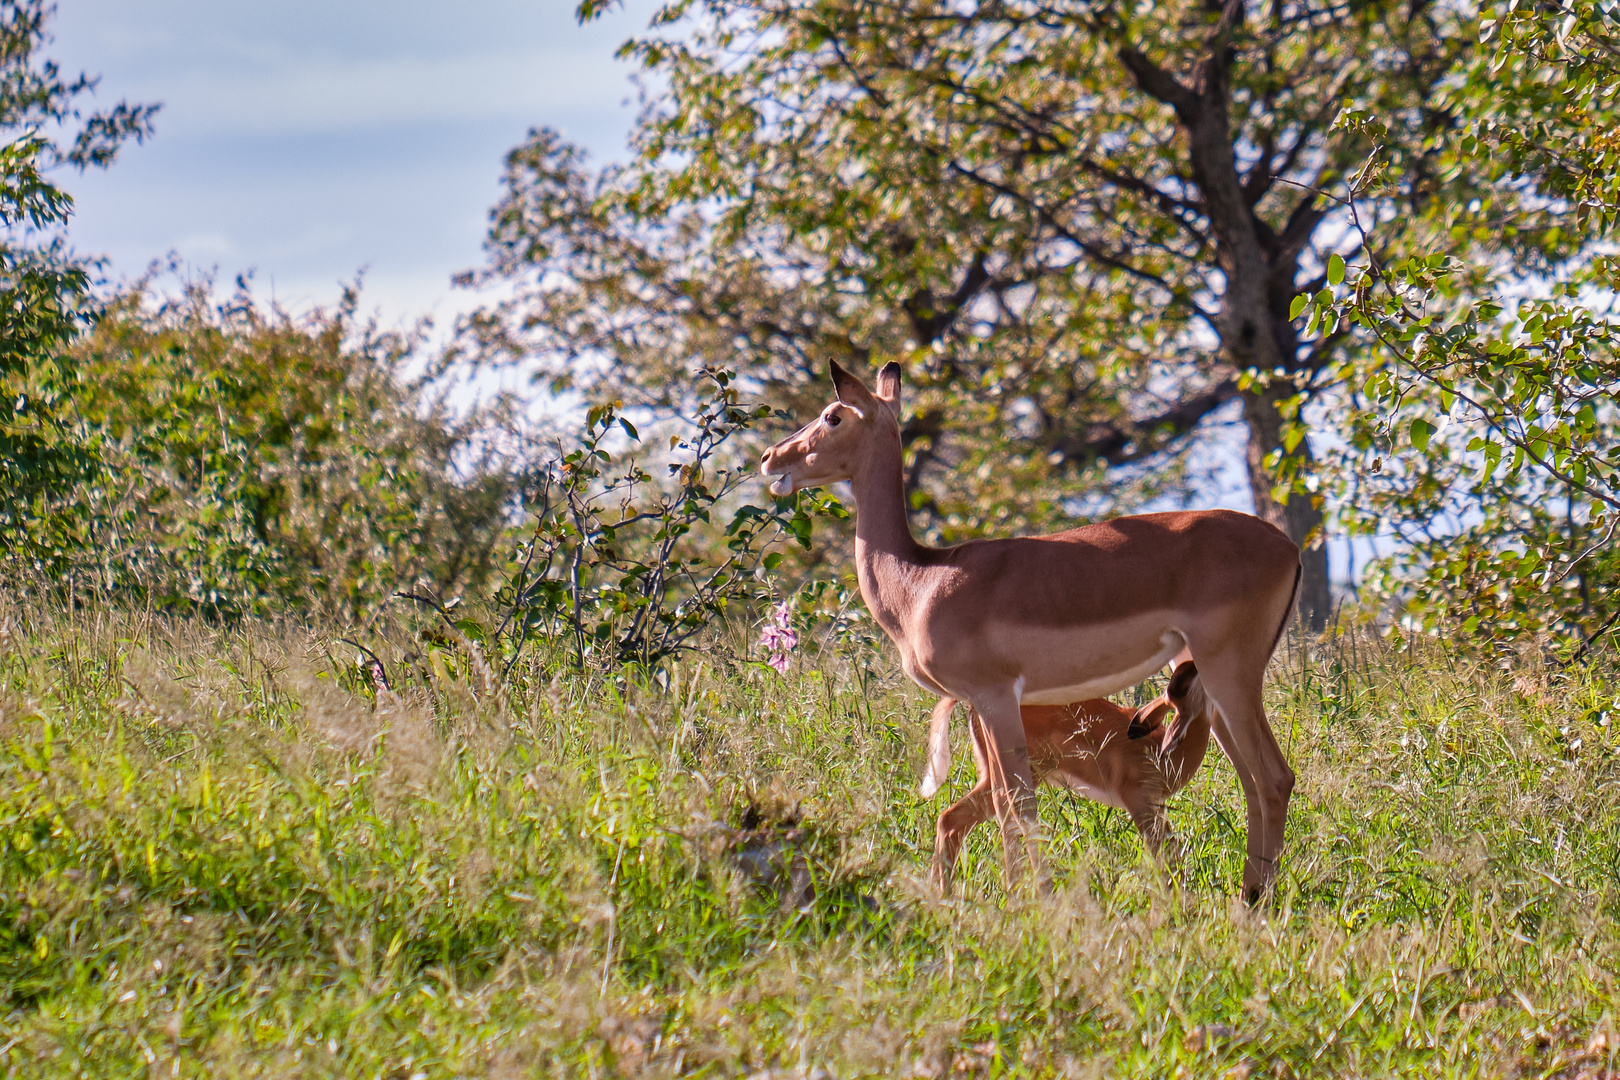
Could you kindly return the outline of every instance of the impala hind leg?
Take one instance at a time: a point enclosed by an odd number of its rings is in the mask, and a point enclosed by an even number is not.
[[[1260,895],[1269,885],[1266,862],[1256,857],[1257,846],[1262,844],[1265,831],[1265,819],[1260,789],[1241,749],[1235,744],[1234,739],[1223,718],[1219,717],[1211,727],[1216,741],[1231,763],[1239,781],[1244,798],[1246,815],[1246,858],[1243,875],[1243,896],[1249,904],[1257,903]],[[1269,877],[1274,879],[1276,868],[1273,861]]]
[[[1277,743],[1264,710],[1261,694],[1263,664],[1258,671],[1244,671],[1257,665],[1206,664],[1201,658],[1198,666],[1208,692],[1218,705],[1213,730],[1218,743],[1232,762],[1244,792],[1247,814],[1246,857],[1243,874],[1243,896],[1249,904],[1257,903],[1274,888],[1283,844],[1287,810],[1296,779]]]
[[[995,814],[991,772],[986,758],[984,738],[976,712],[970,712],[969,721],[970,740],[977,772],[977,782],[967,795],[944,810],[938,818],[932,880],[936,893],[942,897],[949,896],[961,846],[972,829]]]
[[[1013,892],[1021,882],[1026,863],[1030,867],[1037,892],[1050,892],[1051,880],[1042,855],[1034,773],[1022,719],[1017,687],[1010,686],[974,695],[971,700],[985,738],[984,757],[988,765],[996,812],[1003,836],[1007,889]]]

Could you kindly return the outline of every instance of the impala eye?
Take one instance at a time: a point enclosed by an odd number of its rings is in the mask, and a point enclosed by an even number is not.
[[[841,418],[838,414],[834,413],[824,419],[826,423],[829,427],[837,427],[841,422]]]

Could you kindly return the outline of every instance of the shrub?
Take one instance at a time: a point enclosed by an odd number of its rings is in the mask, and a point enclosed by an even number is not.
[[[148,278],[112,300],[93,329],[67,349],[73,410],[71,439],[86,452],[85,482],[36,499],[11,537],[4,555],[15,577],[63,581],[76,592],[159,606],[228,615],[300,606],[353,617],[401,588],[426,580],[447,591],[478,584],[486,577],[516,483],[513,446],[498,439],[504,415],[500,407],[457,418],[429,383],[406,376],[418,339],[357,320],[357,291],[347,290],[339,306],[300,317],[256,303],[242,286],[227,301],[216,300],[210,279],[186,284],[176,297],[157,297]]]
[[[848,516],[834,498],[808,491],[759,506],[747,502],[745,485],[759,483],[751,451],[733,440],[772,413],[768,406],[745,403],[733,385],[733,372],[705,369],[692,381],[710,392],[688,421],[668,437],[671,460],[661,463],[640,444],[641,435],[614,402],[590,408],[578,440],[532,468],[525,504],[529,532],[517,546],[512,570],[496,598],[506,613],[497,632],[508,634],[503,644],[515,656],[529,636],[567,646],[577,667],[588,662],[655,664],[714,637],[707,633],[740,606],[745,608],[771,594],[764,577],[782,564],[783,552],[769,550],[778,539],[791,538],[808,550],[814,515]]]

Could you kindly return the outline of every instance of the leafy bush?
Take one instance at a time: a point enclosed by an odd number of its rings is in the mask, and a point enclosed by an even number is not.
[[[813,513],[847,516],[835,499],[811,491],[760,506],[738,500],[741,485],[758,481],[750,450],[733,445],[732,439],[772,413],[768,406],[744,404],[728,371],[707,368],[700,376],[710,393],[689,422],[668,438],[676,455],[661,478],[648,471],[649,455],[622,442],[640,443],[640,433],[613,402],[589,409],[578,445],[564,447],[532,472],[527,507],[534,523],[498,601],[507,614],[500,628],[514,657],[530,634],[566,644],[578,667],[590,659],[655,664],[684,649],[736,608],[769,594],[762,575],[779,567],[783,555],[766,549],[784,535],[809,548]]]
[[[38,57],[55,7],[44,0],[0,0],[0,546],[32,541],[42,500],[87,478],[88,455],[66,432],[72,379],[61,355],[62,346],[81,331],[95,313],[90,284],[92,265],[68,252],[60,235],[71,213],[72,200],[51,176],[65,166],[82,169],[109,165],[123,141],[148,136],[156,107],[120,103],[103,112],[86,113],[78,103],[96,84],[88,76],[65,77],[56,64]]]
[[[763,576],[782,561],[769,545],[785,534],[808,546],[812,513],[844,513],[833,498],[807,495],[757,506],[742,498],[741,485],[757,481],[750,450],[732,440],[770,412],[742,401],[728,371],[706,370],[694,381],[712,393],[688,421],[662,427],[672,459],[664,463],[615,404],[592,408],[578,433],[543,446],[507,400],[458,417],[428,375],[406,377],[420,340],[357,321],[354,290],[334,309],[299,317],[257,304],[240,283],[235,295],[220,301],[206,278],[164,298],[147,278],[109,301],[95,326],[60,354],[70,421],[57,438],[82,455],[79,481],[50,486],[28,505],[1,554],[14,579],[102,600],[222,615],[320,613],[351,621],[402,595],[449,613],[460,599],[470,603],[449,621],[469,641],[503,648],[509,664],[532,641],[550,642],[583,663],[657,663],[698,642],[719,619],[769,591]]]
[[[1394,162],[1371,160],[1349,192],[1354,224],[1366,243],[1351,265],[1330,262],[1318,292],[1296,298],[1293,314],[1310,316],[1310,327],[1371,334],[1381,348],[1344,364],[1337,374],[1354,389],[1337,470],[1343,519],[1355,532],[1395,535],[1400,541],[1371,579],[1413,621],[1447,633],[1455,627],[1496,638],[1542,636],[1579,655],[1620,621],[1614,587],[1620,575],[1620,327],[1615,320],[1620,267],[1613,254],[1614,227],[1620,219],[1620,32],[1609,0],[1581,0],[1554,8],[1503,2],[1483,6],[1480,54],[1457,72],[1441,101],[1454,126],[1435,146],[1437,169],[1515,184],[1528,195],[1516,212],[1497,200],[1437,201],[1429,210],[1448,235],[1476,235],[1486,247],[1467,261],[1440,242],[1379,245],[1369,205]],[[1352,110],[1342,124],[1381,133],[1385,120]]]
[[[72,441],[87,452],[87,482],[40,496],[6,554],[12,574],[66,580],[79,593],[228,614],[312,606],[351,616],[422,580],[449,591],[486,580],[517,481],[512,446],[500,442],[499,410],[457,418],[428,384],[405,376],[416,341],[356,320],[357,294],[351,289],[337,308],[297,318],[280,309],[259,307],[244,289],[218,303],[208,280],[190,283],[174,298],[156,297],[148,279],[111,301],[93,330],[66,350],[73,405]]]

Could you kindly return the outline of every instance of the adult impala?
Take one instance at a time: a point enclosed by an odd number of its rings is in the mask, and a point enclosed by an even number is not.
[[[906,674],[932,693],[968,702],[982,719],[993,752],[987,755],[1005,845],[1009,887],[1029,862],[1040,888],[1050,885],[1040,853],[1033,774],[1020,713],[1021,704],[1059,704],[1107,696],[1134,685],[1178,656],[1191,657],[1217,710],[1213,733],[1238,773],[1247,807],[1247,854],[1243,874],[1244,896],[1254,903],[1274,882],[1294,778],[1270,729],[1262,704],[1263,675],[1293,604],[1300,571],[1299,550],[1283,533],[1258,518],[1229,511],[1191,511],[1127,517],[1047,536],[980,540],[941,550],[918,544],[910,533],[902,476],[899,364],[889,363],[879,374],[876,393],[834,362],[830,367],[836,398],[809,424],[764,452],[761,467],[775,496],[839,481],[851,481],[856,501],[856,560],[861,594],[874,618],[897,645]]]

